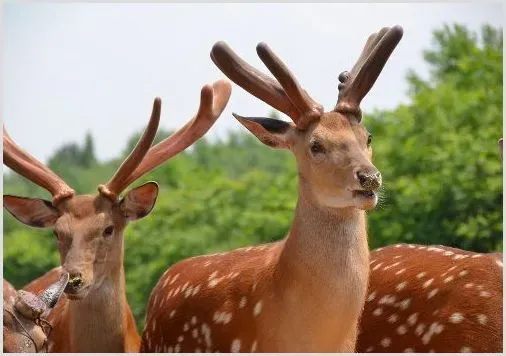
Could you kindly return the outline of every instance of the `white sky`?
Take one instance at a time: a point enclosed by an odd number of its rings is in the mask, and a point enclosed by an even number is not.
[[[410,68],[421,74],[428,73],[422,58],[422,50],[431,47],[432,30],[442,27],[443,23],[461,23],[476,31],[485,23],[502,26],[504,17],[501,3],[394,4],[121,4],[10,3],[3,6],[2,32],[3,36],[2,117],[11,136],[33,155],[44,161],[64,142],[75,141],[82,143],[87,129],[94,135],[98,159],[112,159],[124,149],[127,137],[147,124],[154,96],[160,96],[163,100],[161,127],[175,130],[192,117],[198,107],[199,93],[202,85],[224,77],[210,60],[209,52],[215,41],[224,40],[245,60],[263,71],[268,72],[256,55],[255,45],[264,40],[287,64],[308,92],[328,110],[332,108],[337,98],[337,75],[352,66],[369,34],[383,27],[398,24],[404,27],[404,36],[362,106],[364,110],[393,108],[406,99],[406,71]],[[235,85],[226,111],[207,135],[224,137],[229,130],[242,129],[231,115],[232,111],[243,115],[258,116],[267,115],[271,108]]]

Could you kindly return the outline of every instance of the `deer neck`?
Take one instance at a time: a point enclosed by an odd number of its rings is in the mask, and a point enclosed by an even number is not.
[[[100,284],[93,288],[83,300],[70,301],[68,308],[71,345],[71,352],[124,352],[124,348],[126,332],[126,322],[125,311],[127,304],[125,289],[125,278],[123,264],[123,254],[111,257],[103,266],[105,272],[102,276]]]
[[[356,331],[356,324],[364,303],[368,280],[369,260],[366,227],[366,217],[364,212],[355,208],[329,209],[320,206],[302,191],[299,195],[294,221],[280,254],[274,277],[274,295],[284,313],[277,315],[286,315],[286,320],[281,321],[289,332],[302,336],[300,348],[305,351],[347,351],[343,348],[352,336],[348,333]],[[304,345],[319,345],[320,350],[305,349]]]

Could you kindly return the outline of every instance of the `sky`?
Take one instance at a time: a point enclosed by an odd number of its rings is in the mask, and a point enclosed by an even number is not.
[[[504,16],[501,3],[472,3],[368,4],[278,4],[268,3],[234,4],[179,4],[161,3],[141,4],[129,3],[119,4],[13,3],[3,4],[2,23],[2,118],[11,137],[31,154],[45,162],[58,147],[67,142],[83,143],[86,131],[91,132],[95,140],[96,154],[100,160],[112,159],[123,151],[130,135],[146,126],[155,96],[162,97],[161,128],[175,130],[192,118],[198,107],[201,86],[225,77],[210,60],[209,53],[215,41],[224,40],[247,62],[269,74],[254,50],[258,42],[264,41],[277,53],[295,74],[301,84],[327,111],[332,109],[337,99],[338,73],[351,68],[370,34],[385,26],[400,25],[404,28],[404,35],[373,88],[361,104],[364,112],[376,109],[391,109],[407,101],[406,72],[410,69],[425,77],[429,71],[422,57],[423,50],[431,47],[433,30],[442,28],[443,24],[459,23],[477,31],[485,23],[502,27]],[[232,111],[245,116],[266,116],[272,108],[234,84],[230,101],[226,109],[207,135],[212,138],[223,138],[232,130],[244,130],[232,116]]]

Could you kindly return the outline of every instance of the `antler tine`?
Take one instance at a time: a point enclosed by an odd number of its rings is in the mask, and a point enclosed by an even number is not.
[[[52,202],[55,207],[65,199],[73,196],[76,192],[71,188],[57,175],[51,170],[26,152],[13,141],[7,132],[5,126],[3,126],[3,146],[4,162],[9,168],[50,192],[53,197]]]
[[[360,119],[361,113],[359,106],[361,101],[372,87],[381,72],[389,57],[403,36],[403,29],[399,25],[394,27],[381,29],[379,33],[371,35],[365,45],[361,55],[352,69],[351,73],[341,73],[340,80],[345,83],[339,85],[339,92],[338,101],[334,110],[335,111],[354,114]]]
[[[141,163],[130,176],[126,179],[125,183],[129,184],[148,172],[154,169],[166,161],[184,150],[204,135],[216,121],[226,107],[231,94],[231,85],[228,81],[220,80],[210,85],[206,85],[202,88],[201,93],[200,105],[197,113],[191,120],[175,133],[165,139],[150,149]]]
[[[293,119],[299,118],[299,110],[294,106],[281,86],[271,78],[250,65],[243,60],[224,42],[220,41],[215,44],[211,51],[211,58],[215,64],[228,78],[251,94],[278,110],[284,113]]]
[[[110,180],[104,185],[99,185],[98,189],[100,193],[112,200],[116,200],[118,196],[129,184],[127,179],[132,172],[139,166],[149,149],[155,137],[158,127],[161,111],[161,98],[155,98],[153,105],[152,113],[147,127],[133,150],[130,154],[124,161]]]
[[[267,44],[262,42],[257,45],[257,53],[261,60],[265,64],[281,85],[290,100],[297,110],[298,112],[297,116],[292,118],[298,128],[304,129],[315,119],[319,118],[323,113],[323,107],[312,99],[300,85],[293,74],[283,62],[270,48]]]

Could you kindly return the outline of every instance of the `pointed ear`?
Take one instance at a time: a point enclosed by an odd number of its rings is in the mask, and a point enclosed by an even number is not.
[[[129,191],[120,203],[120,207],[124,213],[125,217],[129,220],[135,220],[140,219],[148,215],[151,211],[156,201],[159,189],[156,182],[148,182]]]
[[[263,143],[274,148],[289,148],[290,144],[290,139],[296,129],[294,125],[290,123],[276,119],[255,117],[243,117],[233,113],[234,117]]]
[[[23,223],[32,227],[43,228],[50,227],[54,225],[59,216],[58,210],[52,206],[52,203],[46,200],[40,199],[20,197],[8,195],[3,195],[3,205],[14,217]]]

